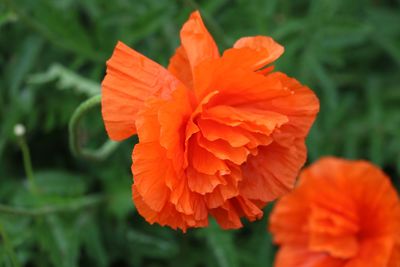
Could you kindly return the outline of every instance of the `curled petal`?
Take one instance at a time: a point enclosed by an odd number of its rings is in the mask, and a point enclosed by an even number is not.
[[[275,128],[279,127],[287,122],[288,120],[286,116],[272,111],[258,109],[246,108],[237,108],[229,106],[221,106],[223,105],[211,108],[207,110],[202,114],[202,118],[212,120],[214,120],[232,127],[239,126],[243,128],[248,131],[252,132],[261,133],[265,135],[270,135]]]
[[[229,168],[224,161],[218,158],[213,154],[199,145],[197,141],[192,138],[188,148],[190,148],[188,154],[189,161],[191,165],[195,169],[199,172],[210,175],[219,174],[223,175],[230,172]]]
[[[255,36],[253,37],[245,37],[241,38],[235,43],[233,47],[243,53],[242,57],[248,65],[249,64],[253,69],[257,69],[262,67],[273,62],[281,56],[284,52],[284,47],[274,41],[271,37],[263,36]],[[246,50],[240,51],[242,49],[247,49],[245,48],[253,50],[251,52],[252,57]]]
[[[188,185],[191,191],[204,195],[204,194],[213,192],[216,187],[217,186],[221,184],[226,184],[225,180],[221,175],[217,174],[210,175],[199,172],[193,168],[189,166],[186,170],[186,174],[188,178]]]
[[[208,208],[212,209],[217,208],[224,205],[226,201],[239,195],[238,184],[241,179],[241,175],[240,170],[232,167],[231,169],[231,173],[222,176],[224,182],[220,184],[211,192],[205,195],[205,200]]]
[[[191,191],[188,185],[188,181],[185,177],[181,177],[183,178],[177,180],[177,185],[172,192],[170,200],[175,206],[178,211],[184,214],[189,215],[193,215],[197,219],[202,219],[207,218],[207,210],[203,199],[201,195]]]
[[[225,66],[229,66],[230,69],[243,69],[249,71],[255,71],[260,70],[260,75],[267,74],[273,70],[273,66],[268,67],[265,69],[261,70],[260,69],[274,61],[282,55],[284,51],[284,48],[273,40],[271,37],[261,36],[257,36],[255,37],[245,37],[238,40],[235,44],[233,48],[226,50],[223,54],[222,58],[224,62]]]
[[[208,141],[224,140],[229,143],[233,147],[241,147],[249,143],[250,139],[247,137],[248,133],[243,129],[239,127],[233,127],[219,123],[213,120],[201,119],[198,124],[203,135]]]
[[[227,142],[223,140],[209,141],[201,136],[198,139],[199,145],[216,156],[218,158],[222,160],[229,160],[229,161],[239,165],[246,161],[247,157],[251,152],[245,147],[233,147]]]

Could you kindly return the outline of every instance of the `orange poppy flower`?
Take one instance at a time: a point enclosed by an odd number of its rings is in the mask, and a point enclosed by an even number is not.
[[[275,261],[275,267],[400,267],[400,204],[398,196],[388,177],[377,167],[365,161],[351,161],[334,158],[324,158],[303,171],[300,176],[299,185],[293,192],[281,198],[276,205],[270,217],[270,230],[274,236],[274,241],[281,246]]]
[[[306,159],[306,150],[304,140],[315,118],[319,108],[318,99],[311,90],[281,72],[272,72],[272,67],[262,68],[276,60],[285,50],[271,38],[262,36],[248,37],[239,40],[221,56],[215,43],[202,21],[198,11],[192,13],[180,32],[181,44],[166,69],[120,42],[117,45],[111,58],[107,63],[107,74],[102,84],[102,113],[106,129],[111,139],[121,140],[137,134],[140,142],[134,147],[132,171],[134,175],[133,200],[139,213],[150,223],[155,223],[185,230],[190,227],[202,227],[207,225],[209,215],[213,216],[223,228],[237,228],[242,227],[241,216],[253,220],[260,218],[263,213],[261,209],[266,203],[287,192],[292,188],[296,175]]]

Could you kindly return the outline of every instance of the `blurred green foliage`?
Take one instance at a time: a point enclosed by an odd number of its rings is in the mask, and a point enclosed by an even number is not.
[[[400,1],[378,0],[338,0],[300,1],[278,0],[192,0],[172,1],[150,0],[144,1],[130,0],[0,0],[0,204],[0,266],[155,266],[214,266],[225,267],[248,266],[260,267],[272,266],[275,249],[266,230],[267,218],[236,231],[221,231],[212,221],[209,228],[190,231],[186,234],[157,226],[150,226],[137,214],[131,201],[130,153],[136,140],[125,141],[105,162],[92,162],[74,158],[68,148],[68,121],[79,103],[91,96],[99,93],[107,59],[111,54],[116,41],[120,40],[149,57],[165,65],[179,43],[179,29],[192,10],[200,9],[207,25],[222,50],[232,45],[235,40],[243,36],[256,35],[269,35],[285,46],[286,52],[276,66],[315,90],[321,101],[321,111],[308,140],[310,162],[323,155],[336,155],[348,158],[364,158],[373,161],[390,174],[394,182],[399,185],[400,163]],[[90,112],[81,124],[78,141],[88,147],[96,148],[107,140],[98,108]],[[29,189],[22,162],[22,156],[13,133],[13,126],[18,123],[24,124],[27,129],[26,139],[30,149],[38,193]]]

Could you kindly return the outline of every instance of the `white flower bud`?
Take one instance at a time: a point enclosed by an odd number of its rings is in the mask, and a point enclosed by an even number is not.
[[[26,130],[24,125],[20,124],[16,124],[14,127],[14,134],[19,137],[19,136],[23,136],[25,134]]]

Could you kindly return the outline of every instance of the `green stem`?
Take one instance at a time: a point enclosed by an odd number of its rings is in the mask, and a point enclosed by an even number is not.
[[[72,212],[93,206],[105,201],[107,199],[101,195],[93,195],[91,196],[87,196],[69,203],[61,205],[46,206],[39,208],[34,209],[30,208],[24,208],[16,207],[0,204],[0,213],[7,213],[12,215],[23,216],[31,216],[35,217],[54,213],[67,212]]]
[[[101,103],[101,95],[96,95],[81,103],[79,107],[75,110],[70,120],[69,125],[69,141],[70,149],[73,155],[77,157],[85,158],[90,160],[99,161],[106,159],[117,147],[119,143],[109,140],[104,143],[99,149],[95,150],[86,149],[81,147],[79,142],[78,133],[79,123],[83,116],[87,112],[91,109],[100,105]]]
[[[2,243],[4,243],[4,247],[11,260],[12,264],[13,267],[19,267],[20,265],[15,254],[13,247],[8,237],[8,236],[3,227],[1,223],[0,226],[0,236],[2,240]]]
[[[19,136],[18,139],[18,143],[22,152],[24,169],[29,183],[29,187],[32,192],[34,193],[38,192],[36,187],[35,182],[31,160],[29,148],[25,140],[24,136]]]

